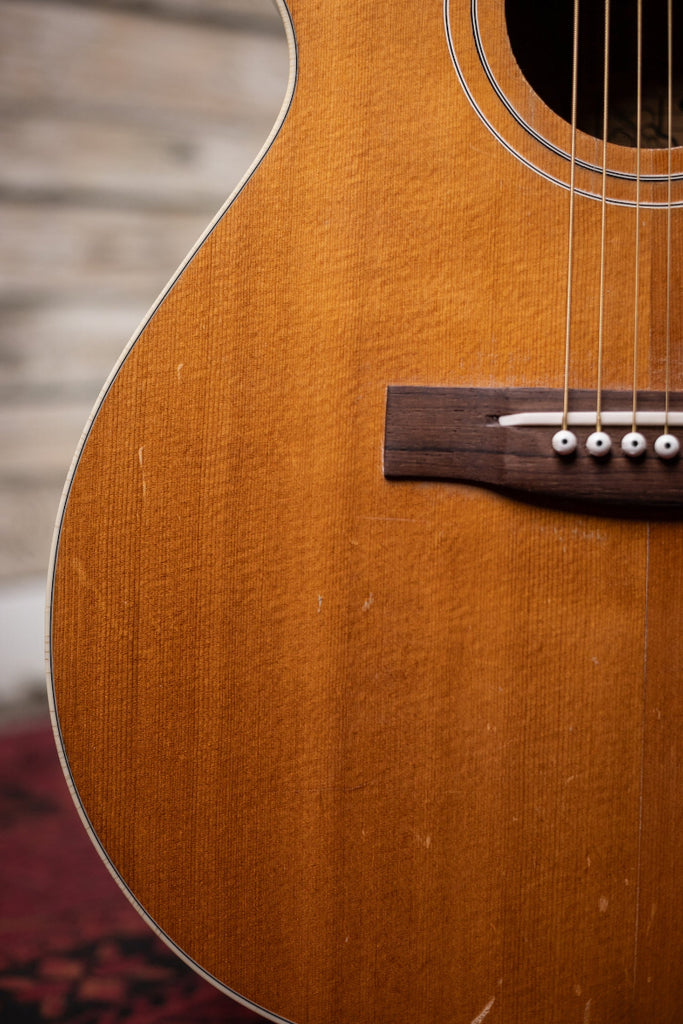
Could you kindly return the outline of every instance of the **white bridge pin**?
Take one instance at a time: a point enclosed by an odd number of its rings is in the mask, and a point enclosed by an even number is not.
[[[656,453],[661,459],[668,460],[675,458],[679,454],[680,448],[680,444],[677,438],[671,434],[666,433],[659,436],[654,443],[654,448]]]
[[[633,431],[624,435],[621,442],[622,450],[626,456],[633,458],[639,457],[646,451],[647,445],[646,439],[642,433]]]
[[[586,448],[590,455],[597,458],[601,458],[607,456],[610,452],[612,443],[609,435],[603,431],[597,431],[590,434],[586,441]]]
[[[577,449],[577,437],[572,431],[566,430],[560,430],[555,433],[552,438],[552,445],[553,449],[557,454],[564,455],[570,455]]]

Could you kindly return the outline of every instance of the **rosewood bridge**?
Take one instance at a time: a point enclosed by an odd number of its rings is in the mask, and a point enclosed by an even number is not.
[[[390,386],[387,390],[384,460],[384,474],[389,478],[447,480],[486,486],[528,498],[549,499],[569,504],[622,506],[637,512],[683,510],[683,479],[676,435],[664,433],[665,392],[645,391],[637,393],[637,427],[644,440],[643,451],[635,458],[624,453],[620,446],[623,429],[632,430],[632,392],[606,390],[601,393],[601,429],[610,435],[613,444],[607,455],[597,458],[586,450],[586,443],[596,430],[596,391],[571,390],[568,425],[578,441],[575,449],[569,456],[553,450],[553,439],[562,423],[562,389],[469,388]],[[683,426],[683,394],[673,392],[669,397],[668,427]]]

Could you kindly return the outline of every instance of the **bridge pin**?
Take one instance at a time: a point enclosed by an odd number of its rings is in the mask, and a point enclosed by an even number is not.
[[[654,443],[654,448],[656,453],[661,459],[668,460],[675,458],[679,454],[680,446],[678,439],[671,434],[666,433],[659,436]]]
[[[602,431],[597,431],[590,434],[586,441],[586,449],[593,457],[600,458],[607,456],[610,452],[612,443],[609,435]]]
[[[646,439],[642,433],[638,432],[629,432],[623,436],[621,443],[622,450],[626,456],[633,458],[639,457],[646,451],[647,445]]]
[[[552,440],[552,446],[554,451],[561,455],[570,455],[577,449],[577,437],[572,431],[566,430],[560,430],[553,435]]]

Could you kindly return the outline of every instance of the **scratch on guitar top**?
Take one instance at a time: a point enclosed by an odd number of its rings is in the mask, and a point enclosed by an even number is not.
[[[590,1024],[591,1018],[592,999],[588,999],[585,1005],[583,1019],[583,1024]]]
[[[362,607],[362,611],[366,612],[370,610],[374,603],[374,596],[371,592],[364,602]]]
[[[318,595],[318,603],[317,610],[319,614],[321,612],[323,599],[322,595]]]
[[[494,995],[481,1012],[472,1020],[471,1024],[480,1024],[487,1017],[495,1002],[495,997]]]
[[[176,371],[178,383],[180,383],[181,379],[181,371],[184,367],[184,363],[181,362],[181,363],[177,365]]]
[[[143,456],[144,444],[138,450],[138,460],[141,472],[142,482],[142,488],[143,498],[146,494],[146,483],[143,462]]]

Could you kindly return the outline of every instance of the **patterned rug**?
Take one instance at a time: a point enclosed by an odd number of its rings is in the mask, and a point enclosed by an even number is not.
[[[193,973],[148,928],[120,891],[87,838],[66,788],[49,726],[42,723],[0,734],[0,1021],[10,1024],[121,1024],[255,1024],[262,1019],[239,1006]]]

